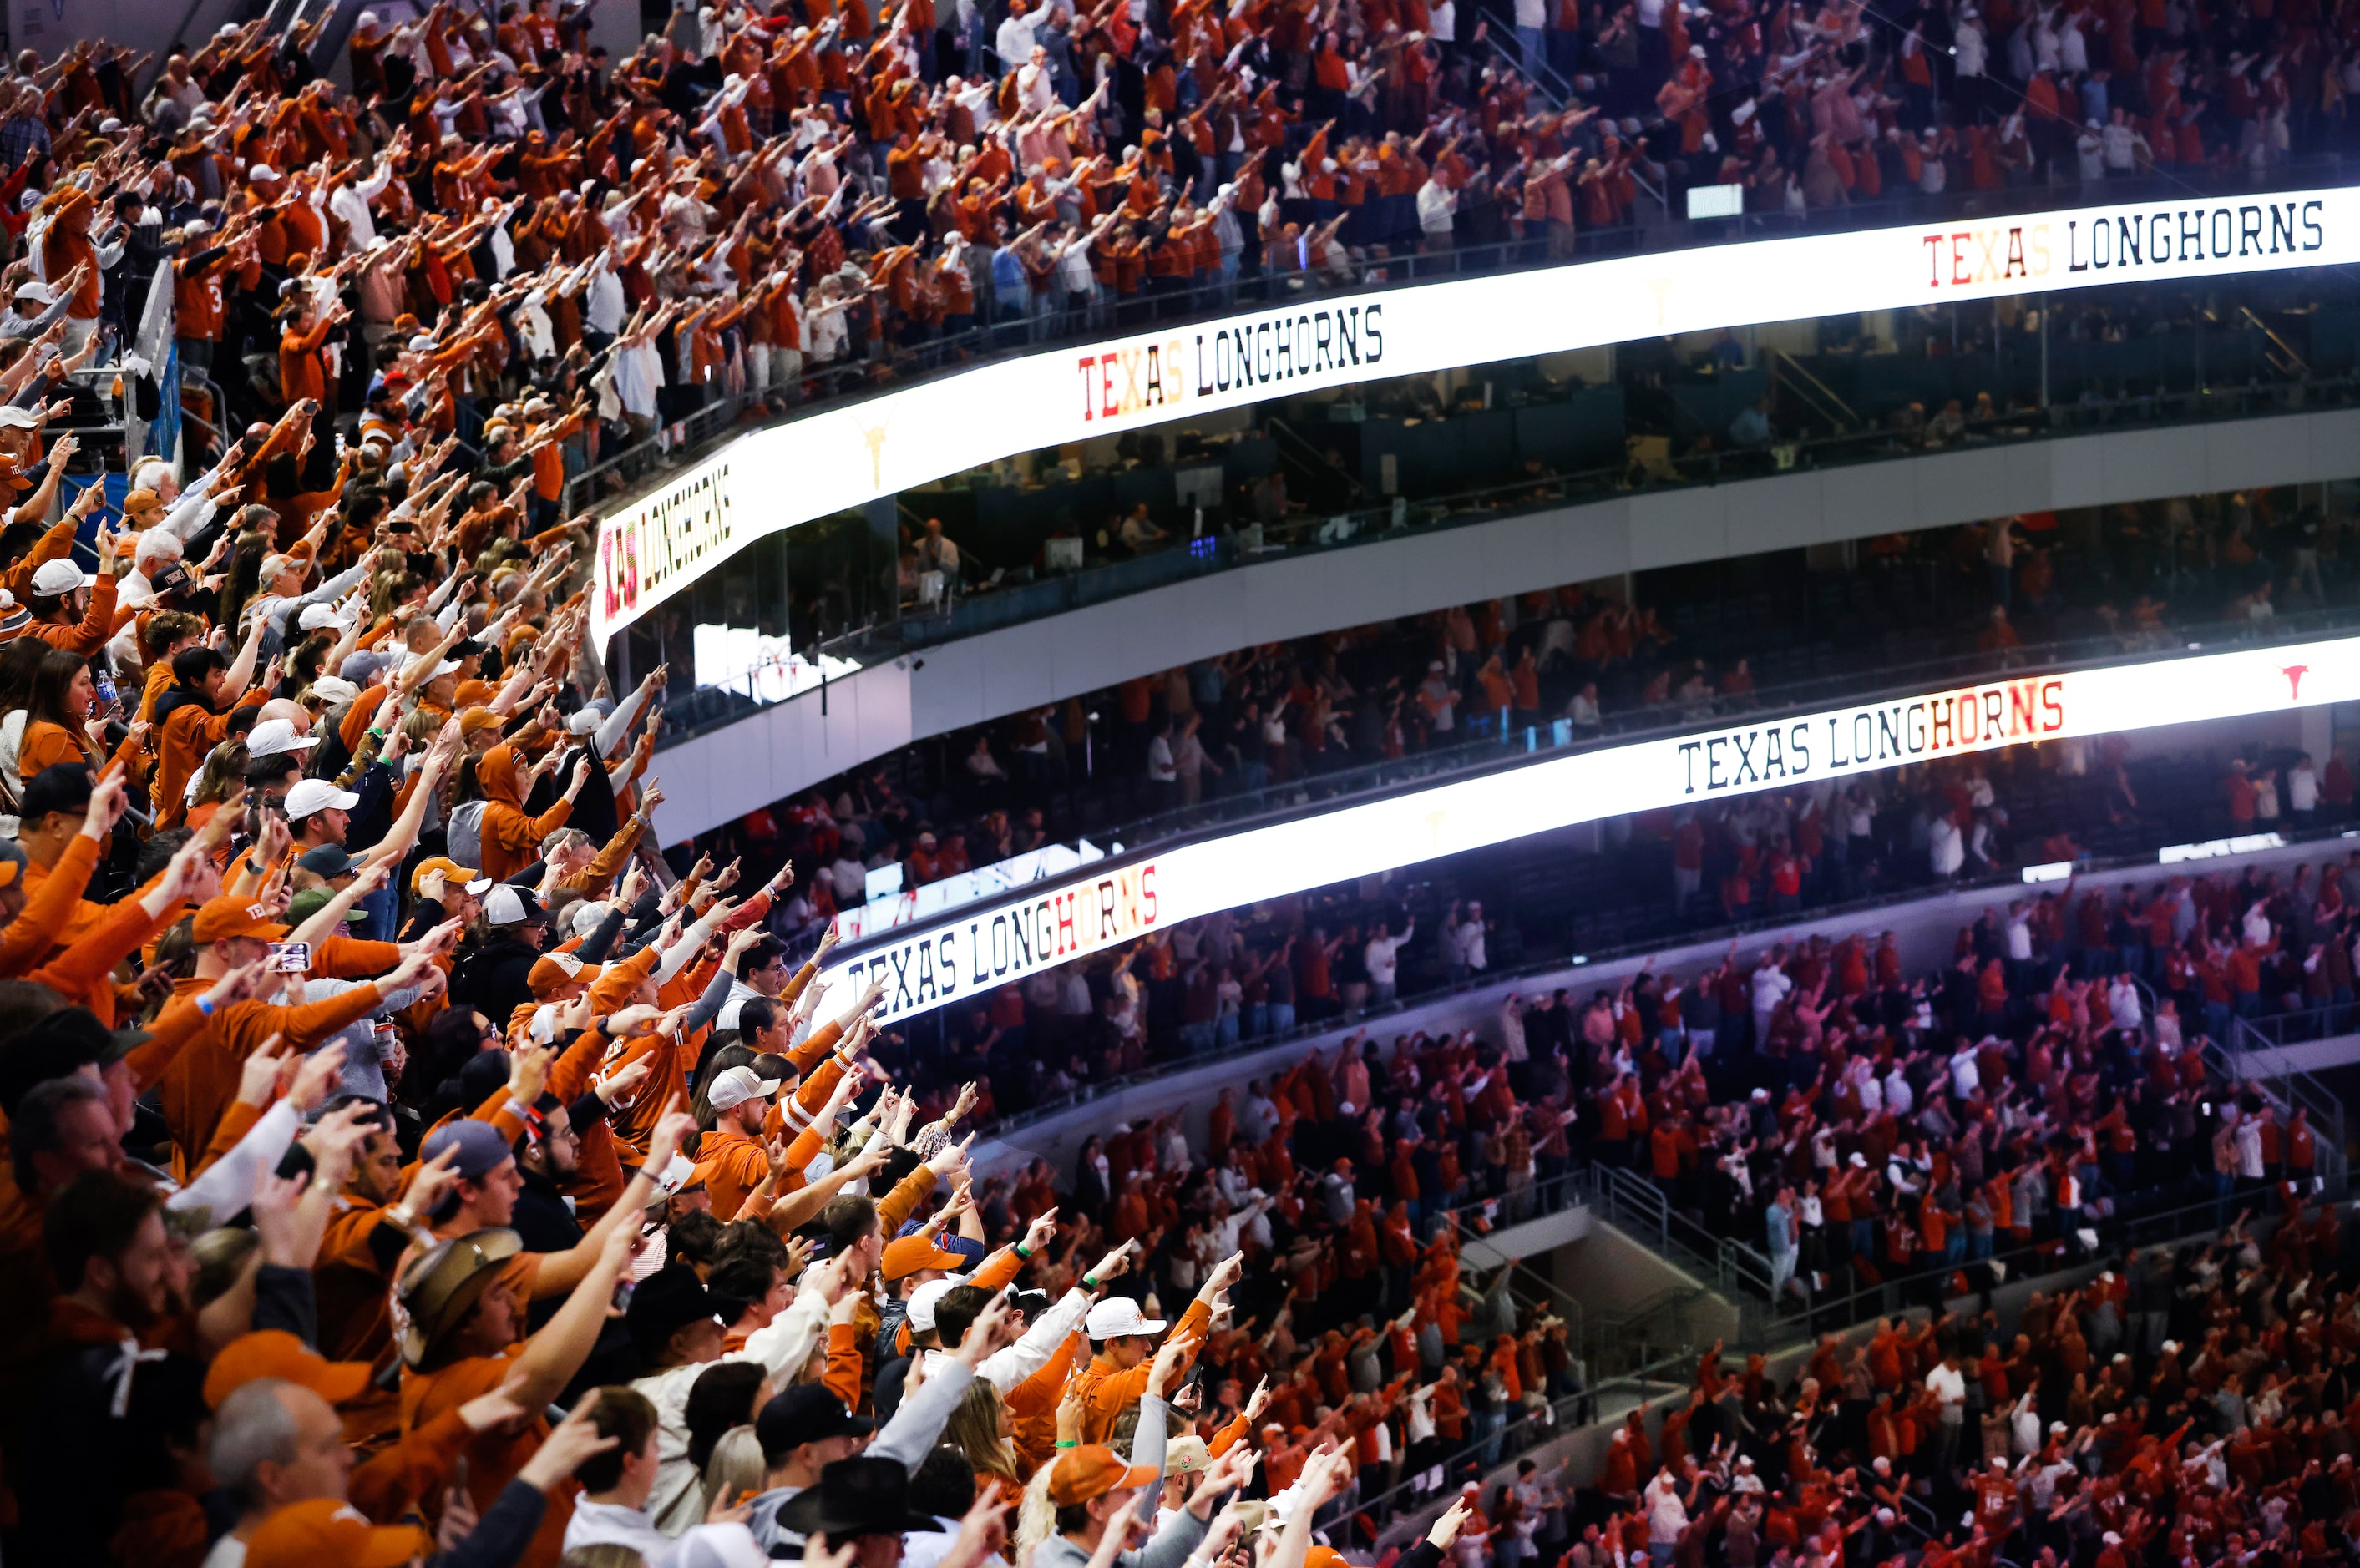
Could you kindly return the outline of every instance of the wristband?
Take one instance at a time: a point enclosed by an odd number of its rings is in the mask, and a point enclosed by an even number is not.
[[[202,1015],[210,1018],[214,1013],[214,1006],[208,996],[201,995],[195,998],[195,1005]]]
[[[1100,1288],[1101,1282],[1095,1275],[1086,1273],[1082,1278],[1084,1285],[1093,1290]]]
[[[1077,1440],[1058,1440],[1054,1445],[1057,1450],[1069,1450],[1077,1448],[1078,1444]]]
[[[1013,1249],[1017,1257],[1021,1259],[1029,1260],[1034,1254],[1021,1242],[1020,1242],[1013,1245]]]

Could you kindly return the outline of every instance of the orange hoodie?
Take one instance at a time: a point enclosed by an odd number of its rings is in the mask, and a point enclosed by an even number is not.
[[[487,800],[481,825],[481,876],[502,881],[539,859],[542,840],[569,819],[573,801],[562,798],[537,818],[525,812],[515,748],[511,745],[502,745],[485,754],[476,764],[476,779]]]

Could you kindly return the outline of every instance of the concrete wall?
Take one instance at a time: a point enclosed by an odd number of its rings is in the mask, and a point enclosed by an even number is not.
[[[1599,1228],[1587,1207],[1567,1208],[1480,1236],[1470,1236],[1462,1247],[1462,1256],[1474,1269],[1492,1269],[1514,1260],[1544,1255],[1559,1256],[1567,1249],[1576,1248]]]
[[[1646,569],[1966,522],[2026,511],[2087,506],[2245,487],[2348,478],[2360,464],[2360,410],[2336,410],[2165,430],[2119,431],[1958,452],[1603,500],[1241,568],[952,643],[829,683],[826,716],[814,691],[661,752],[655,762],[667,793],[656,823],[661,843],[679,843],[910,742],[1241,648],[1423,613],[1458,604]]]

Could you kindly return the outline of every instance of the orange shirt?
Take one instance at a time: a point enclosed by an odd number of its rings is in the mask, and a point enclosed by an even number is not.
[[[401,1401],[401,1430],[410,1433],[480,1396],[497,1391],[509,1376],[524,1347],[520,1343],[497,1356],[470,1358],[432,1372],[404,1371]],[[469,1464],[466,1486],[478,1515],[490,1508],[498,1495],[547,1438],[551,1427],[541,1413],[536,1412],[513,1434],[497,1429],[475,1438],[465,1450]],[[540,1528],[520,1560],[520,1568],[553,1568],[563,1555],[563,1541],[578,1486],[571,1479],[552,1491]]]

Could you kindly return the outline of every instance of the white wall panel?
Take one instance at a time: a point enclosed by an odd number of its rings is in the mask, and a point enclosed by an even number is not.
[[[2005,447],[1977,447],[1945,452],[1905,464],[1916,491],[1913,528],[1937,527],[2009,514],[2023,509],[2015,498]]]
[[[1748,547],[1732,545],[1726,485],[1634,495],[1626,501],[1629,570],[1640,571],[1692,561],[1713,559]]]

